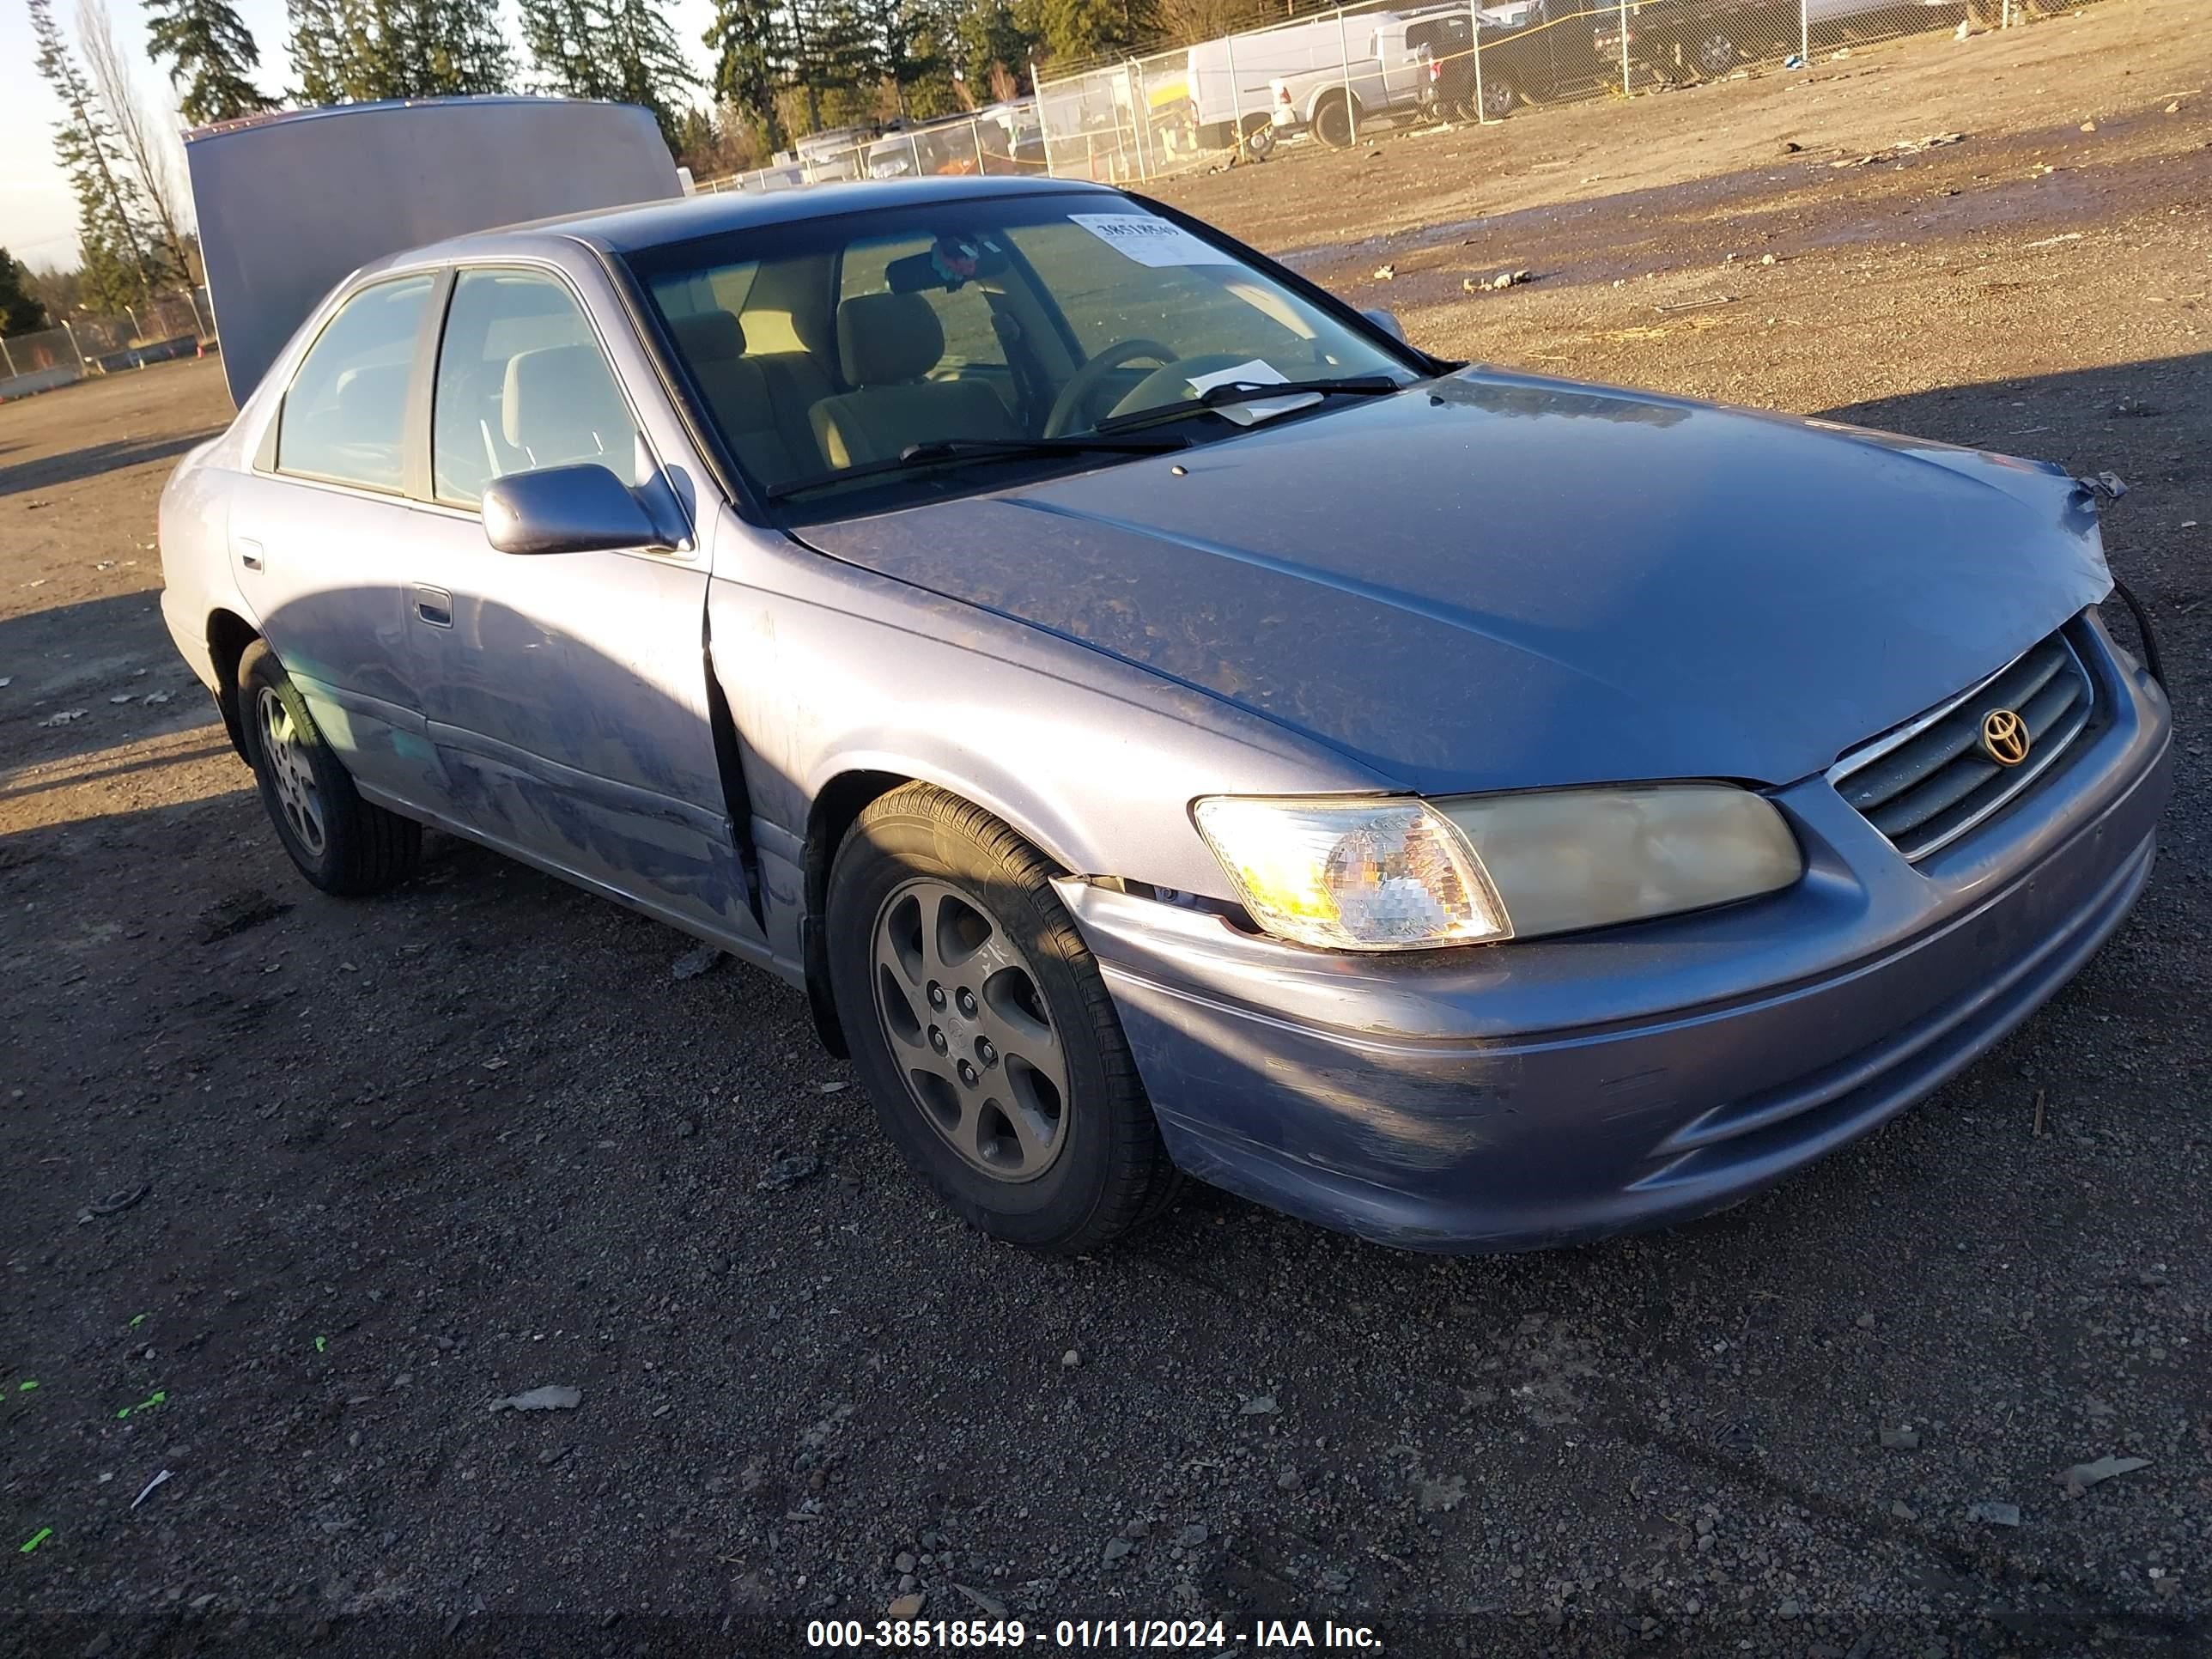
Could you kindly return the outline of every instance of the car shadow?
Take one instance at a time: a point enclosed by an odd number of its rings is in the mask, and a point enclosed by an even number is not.
[[[0,769],[42,768],[112,747],[120,741],[204,721],[210,712],[207,696],[175,652],[161,618],[158,590],[143,589],[0,618],[0,669],[11,683],[0,695]]]
[[[104,441],[61,453],[0,468],[0,497],[62,486],[136,466],[173,459],[221,432],[222,428],[213,426],[182,434]]]

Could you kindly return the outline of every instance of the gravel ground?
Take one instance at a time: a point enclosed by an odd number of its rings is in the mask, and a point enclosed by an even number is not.
[[[1406,321],[1432,349],[1981,441],[2124,477],[2107,540],[2163,635],[2184,749],[2162,862],[2135,918],[2048,1011],[1917,1111],[1773,1194],[1683,1231],[1537,1257],[1431,1261],[1358,1245],[1200,1189],[1137,1244],[1102,1260],[1041,1262],[991,1245],[943,1217],[880,1142],[847,1071],[816,1051],[799,996],[747,969],[674,978],[688,940],[465,845],[434,837],[423,877],[380,902],[329,901],[295,880],[155,611],[152,501],[174,456],[228,416],[214,363],[173,365],[0,408],[0,1512],[7,1527],[3,1651],[774,1653],[799,1648],[807,1617],[878,1618],[906,1595],[929,1617],[1220,1617],[1228,1651],[1256,1651],[1263,1617],[1370,1626],[1395,1652],[1932,1656],[2212,1651],[2212,1257],[2208,1259],[2204,747],[2212,512],[2212,166],[2206,93],[2189,8],[2113,0],[2075,22],[1854,54],[1817,71],[1576,110],[1185,181],[1175,197]],[[573,1410],[492,1411],[492,1401],[548,1383],[581,1390]],[[2106,1455],[2147,1462],[2074,1496],[2063,1472]],[[1894,140],[1956,131],[1960,143],[1835,168]],[[1526,267],[1527,286],[1470,294],[1469,277]]]

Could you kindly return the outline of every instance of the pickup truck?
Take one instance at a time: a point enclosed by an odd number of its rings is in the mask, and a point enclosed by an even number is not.
[[[1480,11],[1480,113],[1485,119],[1501,119],[1516,108],[1592,93],[1620,82],[1618,37],[1620,8],[1595,0],[1517,0],[1513,3],[1486,7]],[[1436,78],[1432,99],[1441,114],[1474,113],[1478,69],[1463,15],[1439,14],[1423,20]]]
[[[1516,107],[1589,93],[1619,82],[1619,6],[1597,0],[1512,0],[1476,10],[1468,7],[1426,8],[1377,19],[1362,58],[1280,78],[1271,86],[1273,120],[1279,130],[1306,126],[1333,148],[1350,143],[1360,125],[1382,117],[1397,120],[1421,113],[1448,118],[1474,115],[1478,87],[1472,20],[1480,17],[1481,115],[1500,119]]]
[[[1373,120],[1409,118],[1420,114],[1431,100],[1432,76],[1427,52],[1407,37],[1416,21],[1406,16],[1382,15],[1363,40],[1353,36],[1353,42],[1366,48],[1364,57],[1279,76],[1270,82],[1270,120],[1279,134],[1304,126],[1331,148],[1346,148],[1355,141],[1359,127]]]

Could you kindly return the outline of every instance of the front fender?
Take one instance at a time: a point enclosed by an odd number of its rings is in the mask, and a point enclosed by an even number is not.
[[[718,534],[708,605],[709,653],[744,747],[748,795],[763,855],[800,860],[813,802],[835,779],[859,770],[933,782],[994,813],[1069,872],[1116,876],[1229,900],[1234,896],[1188,816],[1192,799],[1218,793],[1371,792],[1393,787],[1389,781],[1271,721],[1072,641],[851,565],[726,515]]]

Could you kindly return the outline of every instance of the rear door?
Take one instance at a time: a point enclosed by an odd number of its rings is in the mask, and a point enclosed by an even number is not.
[[[405,499],[408,410],[415,378],[422,370],[438,276],[426,272],[374,282],[351,295],[334,312],[299,364],[254,465],[233,494],[229,544],[241,593],[324,735],[357,783],[373,795],[419,808],[436,805],[443,784],[427,732],[406,614],[410,551],[421,517]]]
[[[485,539],[477,507],[483,488],[495,477],[579,462],[604,465],[635,486],[653,477],[657,465],[584,306],[563,276],[545,269],[483,266],[458,271],[444,320],[431,392],[429,477],[422,530],[411,550],[409,623],[422,668],[428,731],[453,787],[455,817],[494,843],[674,919],[757,939],[724,793],[708,712],[704,638],[708,563],[703,550],[628,550],[533,556],[500,554]]]

